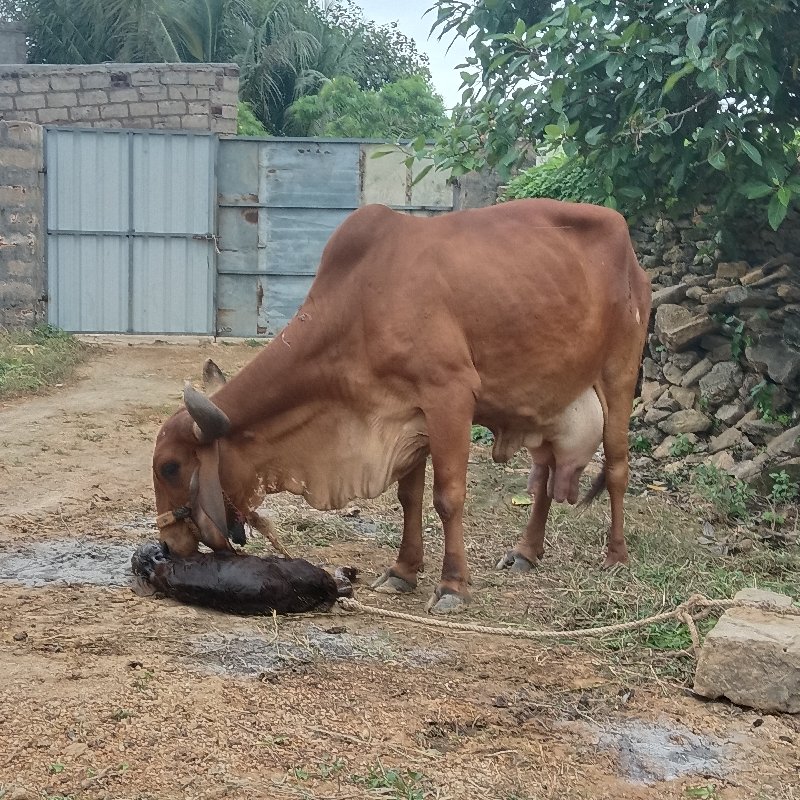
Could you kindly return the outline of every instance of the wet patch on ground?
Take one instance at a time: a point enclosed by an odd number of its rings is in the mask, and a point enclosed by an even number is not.
[[[291,634],[278,635],[257,633],[227,634],[204,634],[188,640],[189,652],[186,657],[192,665],[198,665],[215,674],[241,676],[262,676],[321,660],[342,661],[350,660],[400,664],[411,666],[426,666],[448,661],[451,657],[447,651],[437,649],[405,648],[395,643],[386,634],[376,633],[357,634],[348,632],[342,627],[320,628],[314,624],[297,629]]]
[[[51,584],[84,584],[113,587],[130,585],[132,581],[131,566],[132,547],[130,543],[96,542],[78,539],[42,541],[22,547],[0,550],[0,583],[12,583],[30,587],[41,587]]]
[[[698,735],[679,723],[663,720],[657,723],[633,719],[621,721],[608,721],[596,723],[591,730],[600,747],[613,753],[617,758],[621,775],[631,783],[646,785],[691,776],[720,777],[726,772],[729,759],[729,747],[715,737],[708,735]]]

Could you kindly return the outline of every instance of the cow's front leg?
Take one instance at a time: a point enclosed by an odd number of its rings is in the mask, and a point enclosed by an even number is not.
[[[461,610],[470,600],[468,567],[465,550],[463,522],[472,409],[468,413],[458,414],[452,403],[442,405],[441,417],[427,420],[434,481],[433,494],[434,506],[442,522],[444,531],[444,553],[441,579],[426,607],[430,613],[443,614]]]
[[[426,458],[424,456],[398,483],[397,495],[403,511],[403,532],[397,560],[380,578],[372,584],[372,588],[380,592],[393,593],[411,592],[417,587],[417,574],[423,570],[422,508],[424,491]]]

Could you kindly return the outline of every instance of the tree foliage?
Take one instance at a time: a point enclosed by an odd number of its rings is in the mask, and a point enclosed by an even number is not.
[[[507,170],[518,161],[517,140],[526,140],[550,152],[561,148],[569,156],[581,156],[612,195],[627,198],[642,208],[658,208],[672,202],[691,204],[712,193],[720,209],[734,214],[745,198],[764,200],[771,225],[778,228],[790,204],[800,195],[796,132],[800,118],[800,3],[796,0],[700,0],[696,3],[593,0],[577,0],[560,4],[519,0],[438,0],[437,28],[441,35],[459,34],[470,39],[473,54],[462,73],[464,89],[454,128],[440,141],[438,162],[464,172],[487,163]]]
[[[305,136],[358,137],[398,139],[433,136],[445,126],[445,113],[442,99],[434,94],[422,76],[412,76],[387,84],[376,90],[363,90],[353,78],[339,77],[327,82],[317,95],[301,97],[289,108],[287,132]]]
[[[350,76],[362,89],[377,89],[417,74],[429,83],[427,59],[417,51],[415,44],[394,26],[380,26],[364,19],[360,8],[351,0],[318,4],[313,0],[0,0],[0,15],[25,21],[29,32],[29,60],[35,63],[170,62],[237,62],[240,67],[240,96],[267,130],[278,135],[284,131],[286,109],[302,95],[317,93],[327,81],[338,76]]]

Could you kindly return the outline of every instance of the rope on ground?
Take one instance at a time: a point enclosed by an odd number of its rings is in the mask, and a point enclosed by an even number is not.
[[[339,598],[339,606],[345,611],[371,614],[436,628],[531,640],[575,639],[591,637],[601,637],[631,631],[673,619],[683,622],[689,629],[695,652],[699,649],[700,643],[696,622],[705,618],[715,611],[723,611],[730,608],[743,607],[772,612],[783,615],[800,616],[800,608],[788,606],[778,606],[767,603],[725,599],[710,599],[701,594],[695,594],[674,609],[641,619],[603,626],[569,630],[535,630],[523,628],[504,628],[452,621],[433,617],[425,617],[363,604],[353,598]]]

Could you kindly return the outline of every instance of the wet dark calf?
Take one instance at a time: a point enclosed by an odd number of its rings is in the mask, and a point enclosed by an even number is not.
[[[304,560],[248,555],[233,552],[199,553],[188,558],[172,557],[161,543],[148,543],[137,548],[131,560],[132,571],[160,593],[182,602],[242,614],[285,614],[329,610],[338,597],[353,594],[347,577],[335,578],[323,569],[315,566]]]

